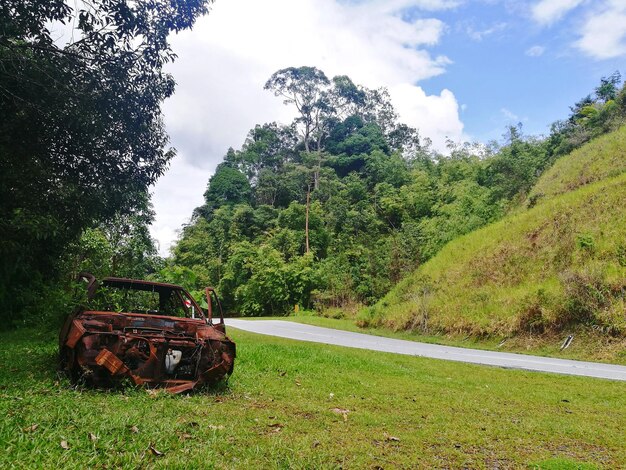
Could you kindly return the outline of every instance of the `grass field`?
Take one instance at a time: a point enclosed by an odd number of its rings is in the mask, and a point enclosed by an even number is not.
[[[597,468],[625,468],[626,383],[499,369],[269,338],[230,329],[230,333],[238,344],[238,360],[228,386],[214,392],[185,397],[132,389],[114,392],[75,390],[55,374],[55,334],[22,330],[0,334],[0,468],[465,468],[539,468],[552,469]]]
[[[498,222],[456,239],[447,245],[434,257],[402,281],[374,306],[361,311],[357,317],[360,324],[459,337],[494,338],[523,338],[509,341],[509,345],[529,343],[531,349],[550,349],[541,340],[555,341],[559,335],[576,333],[578,346],[586,341],[579,359],[622,362],[626,348],[626,228],[626,170],[623,144],[626,140],[626,126],[620,130],[597,139],[558,161],[540,180],[533,192],[537,199],[534,206],[514,213]],[[539,344],[526,341],[533,336],[540,339]]]
[[[545,172],[530,193],[529,198],[537,198],[541,201],[552,198],[560,194],[566,193],[593,182],[617,176],[626,171],[626,125],[616,131],[599,137],[590,143],[574,151],[567,156],[557,160],[553,166]]]

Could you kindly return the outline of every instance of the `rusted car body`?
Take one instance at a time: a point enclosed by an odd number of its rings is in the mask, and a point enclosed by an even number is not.
[[[206,288],[207,308],[206,314],[186,290],[177,285],[111,277],[103,279],[99,284],[90,273],[81,273],[78,277],[87,282],[87,307],[81,308],[68,317],[60,333],[60,364],[73,380],[83,380],[88,384],[98,387],[110,387],[126,378],[137,385],[162,388],[173,393],[188,391],[204,384],[213,384],[232,374],[235,357],[235,344],[226,335],[221,305],[213,288]],[[213,312],[218,309],[220,322],[213,324]]]

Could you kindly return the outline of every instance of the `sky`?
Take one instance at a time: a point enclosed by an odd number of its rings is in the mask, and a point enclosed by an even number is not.
[[[284,67],[316,66],[329,76],[348,75],[356,83],[372,88],[387,87],[402,121],[419,129],[421,136],[432,139],[434,149],[445,151],[445,140],[486,142],[501,139],[508,125],[522,124],[525,135],[547,135],[551,123],[568,115],[570,105],[592,92],[602,78],[617,70],[626,74],[626,0],[343,0],[216,0],[209,14],[198,20],[193,29],[170,38],[178,58],[169,68],[177,83],[176,93],[164,103],[165,124],[177,153],[168,170],[152,190],[156,219],[151,229],[161,254],[166,257],[183,224],[188,223],[194,208],[202,204],[207,182],[229,147],[240,148],[248,131],[257,124],[275,121],[289,124],[295,112],[262,87],[271,74]]]

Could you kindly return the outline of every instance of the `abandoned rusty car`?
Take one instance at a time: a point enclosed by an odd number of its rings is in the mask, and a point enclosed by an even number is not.
[[[126,379],[137,385],[162,388],[173,393],[188,391],[205,384],[215,384],[232,373],[235,359],[235,344],[226,335],[221,305],[213,288],[206,288],[207,307],[205,312],[188,292],[181,287],[173,284],[108,277],[99,282],[90,273],[82,273],[78,277],[87,283],[87,307],[82,307],[68,317],[60,333],[60,365],[74,381],[79,380],[97,387],[110,387]],[[219,313],[219,321],[214,323],[213,312]]]

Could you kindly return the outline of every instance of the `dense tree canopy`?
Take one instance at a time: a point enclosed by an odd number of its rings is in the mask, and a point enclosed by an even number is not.
[[[64,0],[5,0],[0,5],[0,238],[0,314],[9,318],[23,307],[28,289],[34,280],[55,278],[59,259],[84,230],[116,217],[131,214],[143,204],[148,188],[164,172],[173,153],[167,146],[168,139],[162,123],[161,102],[173,93],[174,81],[161,67],[175,57],[166,39],[170,32],[190,28],[197,17],[207,11],[209,0],[165,1],[133,1],[123,0],[80,2],[72,6]],[[51,28],[64,28],[72,32],[63,44],[53,37]]]
[[[267,81],[266,88],[285,99],[286,105],[294,105],[299,115],[286,127],[275,123],[260,125],[251,130],[240,150],[229,150],[209,182],[204,202],[174,248],[173,262],[164,272],[182,267],[199,274],[196,287],[204,283],[218,284],[227,309],[247,315],[284,314],[299,306],[327,310],[339,307],[345,310],[377,300],[407,273],[435,254],[445,243],[501,217],[511,205],[521,203],[539,174],[551,163],[555,149],[549,141],[523,136],[520,126],[509,128],[503,145],[451,144],[448,156],[431,151],[427,141],[421,143],[418,131],[400,122],[385,90],[371,90],[353,83],[348,76],[330,78],[314,67],[280,69]]]
[[[329,78],[314,66],[278,70],[265,85],[299,112],[294,122],[284,127],[275,123],[260,125],[251,130],[240,150],[230,149],[209,182],[204,203],[175,246],[171,264],[161,273],[167,275],[184,269],[197,274],[195,288],[207,282],[219,286],[227,309],[246,315],[285,314],[297,307],[313,308],[334,315],[380,299],[398,280],[435,254],[447,242],[502,217],[509,209],[528,202],[526,196],[538,177],[564,150],[623,122],[626,111],[618,73],[602,81],[595,93],[574,106],[567,124],[557,124],[548,139],[524,136],[521,126],[509,126],[501,144],[450,144],[446,156],[431,150],[426,139],[423,143],[417,130],[397,121],[397,115],[385,90],[371,90],[353,83],[347,76]],[[601,120],[591,111],[607,115]]]
[[[1,327],[14,323],[52,288],[59,303],[58,278],[87,268],[101,275],[153,276],[198,290],[210,283],[218,287],[226,309],[246,315],[285,314],[297,308],[313,308],[330,315],[375,302],[406,275],[438,252],[448,241],[490,223],[521,204],[534,204],[525,198],[537,178],[555,159],[594,137],[625,123],[626,93],[619,72],[603,79],[593,93],[573,105],[568,119],[554,123],[549,137],[525,137],[520,126],[509,128],[501,144],[450,143],[445,155],[435,151],[417,130],[399,121],[387,90],[362,87],[346,76],[328,77],[316,67],[291,67],[276,71],[264,86],[297,111],[293,123],[263,123],[250,130],[240,149],[229,149],[209,181],[201,204],[182,233],[168,262],[159,259],[148,229],[153,217],[147,190],[165,170],[172,155],[162,121],[160,103],[173,93],[174,79],[163,72],[163,65],[174,58],[167,40],[168,33],[191,27],[197,16],[207,11],[208,0],[97,1],[72,8],[63,1],[8,0],[0,5],[0,311]],[[52,39],[50,27],[75,24],[71,40],[61,44]]]

